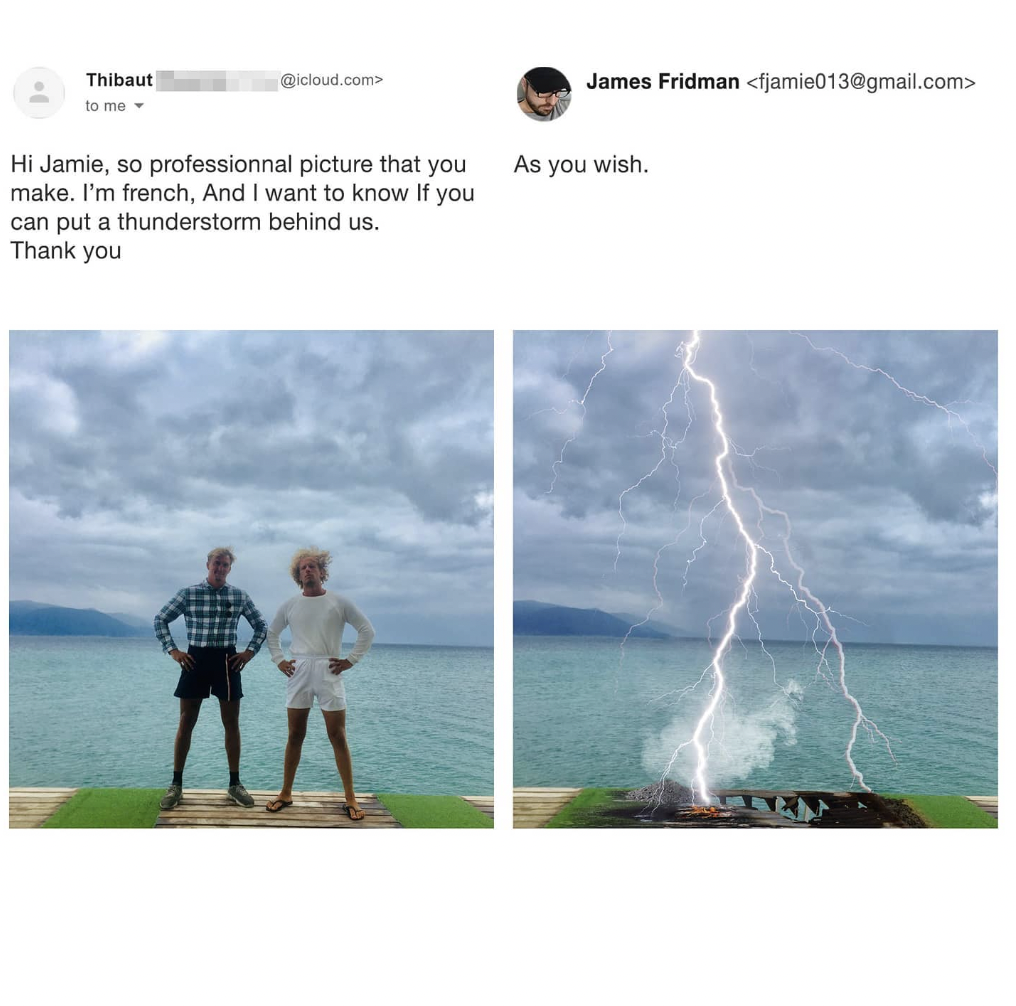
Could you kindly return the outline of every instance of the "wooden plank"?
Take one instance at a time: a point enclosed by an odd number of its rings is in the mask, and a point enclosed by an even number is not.
[[[57,794],[44,794],[33,797],[23,796],[16,796],[11,798],[9,802],[9,806],[16,807],[28,807],[40,804],[50,804],[54,802],[62,802],[74,795],[74,791],[65,795]]]
[[[461,798],[479,810],[492,820],[494,820],[494,801],[492,796],[463,796]]]
[[[77,792],[76,788],[58,787],[46,788],[14,788],[9,791],[9,828],[38,828],[61,806]]]
[[[19,815],[21,816],[38,814],[45,810],[52,814],[55,808],[63,806],[67,801],[65,800],[46,800],[36,804],[18,804],[8,810],[8,813],[12,816]]]
[[[9,790],[10,795],[21,794],[29,795],[34,794],[71,794],[77,791],[77,787],[11,787]]]
[[[982,810],[998,820],[998,796],[969,796],[965,798],[973,803]]]
[[[574,798],[575,794],[562,794],[551,798],[545,797],[541,797],[521,796],[517,794],[513,794],[513,803],[516,805],[523,804],[527,806],[537,807],[546,806],[554,806],[559,804],[563,801],[568,801]]]
[[[24,800],[12,801],[9,805],[11,810],[20,809],[29,810],[36,807],[51,806],[59,806],[70,798],[70,794],[66,797],[55,796],[47,799],[43,798],[35,800]]]
[[[552,790],[537,788],[518,788],[513,791],[513,828],[533,828],[542,827],[582,791],[578,788],[556,788]]]
[[[581,788],[569,787],[518,787],[513,789],[513,793],[517,794],[538,796],[559,794],[573,794],[580,791]]]
[[[12,805],[9,809],[10,815],[33,815],[44,810],[57,808],[63,805],[66,801],[58,799],[47,801],[41,801],[37,803]]]

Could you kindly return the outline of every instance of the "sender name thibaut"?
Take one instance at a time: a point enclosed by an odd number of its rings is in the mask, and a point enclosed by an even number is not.
[[[114,72],[106,73],[93,71],[86,73],[90,87],[153,87],[154,73],[136,75],[124,75]]]

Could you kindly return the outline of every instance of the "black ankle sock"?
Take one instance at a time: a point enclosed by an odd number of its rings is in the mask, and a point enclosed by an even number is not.
[[[182,771],[178,772],[174,770],[172,784],[182,786]]]
[[[229,785],[232,786],[240,784],[239,772],[230,772],[230,778]]]

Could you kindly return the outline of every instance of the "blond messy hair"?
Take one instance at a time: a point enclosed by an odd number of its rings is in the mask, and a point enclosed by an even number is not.
[[[230,547],[218,547],[212,549],[207,556],[207,562],[211,562],[213,558],[222,557],[228,557],[231,566],[236,560],[235,555]]]
[[[302,587],[302,582],[300,578],[299,566],[302,561],[309,558],[314,559],[320,569],[322,582],[328,579],[328,567],[331,560],[330,552],[320,550],[313,548],[304,548],[297,551],[292,558],[290,568],[290,574],[296,584]]]

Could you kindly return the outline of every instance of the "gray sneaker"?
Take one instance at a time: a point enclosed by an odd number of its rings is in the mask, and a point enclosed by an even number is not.
[[[230,800],[241,807],[249,808],[254,806],[254,800],[242,784],[238,783],[229,787],[227,791],[227,795]]]
[[[182,799],[182,786],[177,784],[171,784],[167,790],[166,794],[160,799],[160,807],[163,811],[172,809],[178,805]]]

